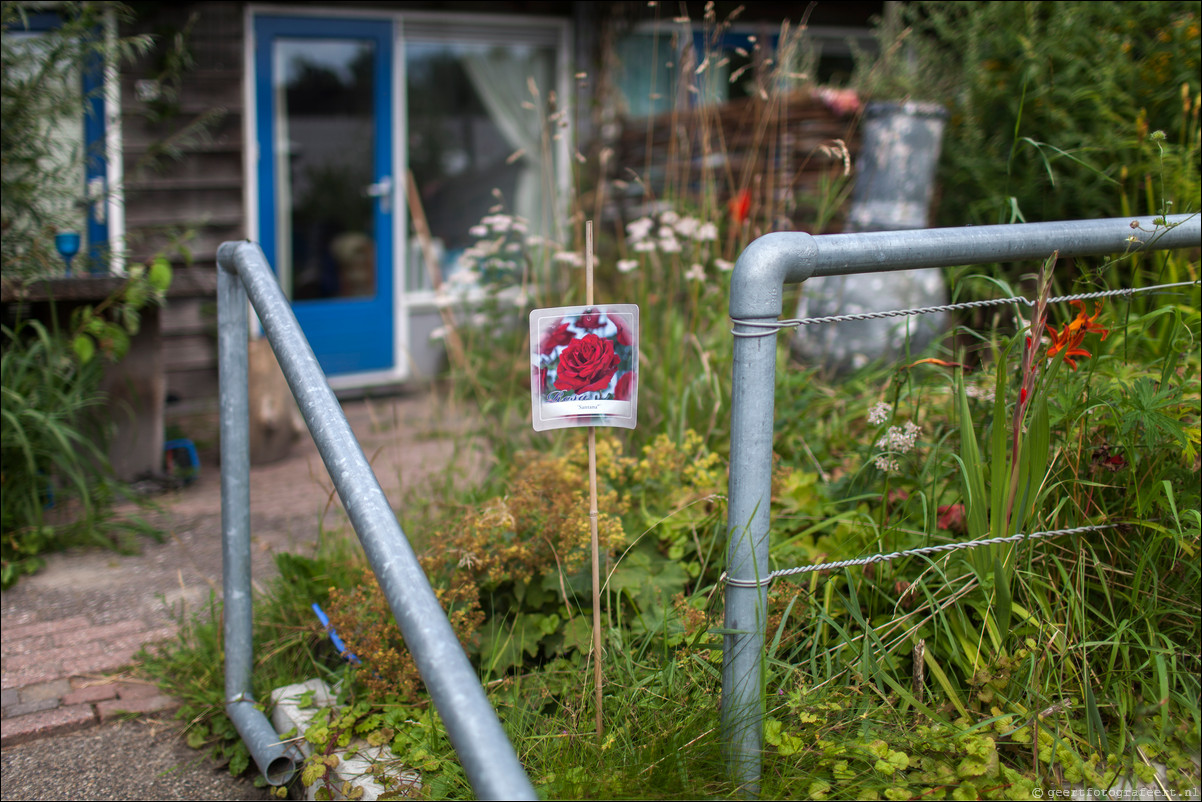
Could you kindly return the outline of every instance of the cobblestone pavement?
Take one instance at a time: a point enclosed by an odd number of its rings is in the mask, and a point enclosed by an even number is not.
[[[0,745],[3,757],[2,799],[66,798],[129,799],[158,798],[267,798],[243,779],[214,787],[214,769],[183,745],[171,718],[176,702],[124,671],[142,645],[173,636],[178,615],[204,604],[221,588],[220,480],[215,452],[201,448],[201,474],[190,486],[155,499],[160,509],[140,513],[166,534],[161,544],[145,539],[139,553],[127,556],[101,550],[83,550],[50,556],[46,568],[4,592],[0,606]],[[388,498],[396,505],[402,494],[454,461],[477,476],[485,461],[457,449],[452,415],[437,396],[424,392],[349,402],[343,406]],[[260,582],[272,573],[274,552],[301,549],[314,542],[320,525],[341,526],[346,519],[311,438],[305,432],[284,460],[252,468],[252,561],[255,580]],[[127,763],[132,754],[165,765],[169,781],[147,775],[143,786],[135,779],[142,770]],[[64,784],[42,796],[37,795],[49,777],[88,783],[87,793]],[[91,751],[115,750],[111,762],[96,758]]]

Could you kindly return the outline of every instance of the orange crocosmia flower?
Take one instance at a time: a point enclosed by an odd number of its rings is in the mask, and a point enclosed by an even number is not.
[[[972,370],[971,366],[957,362],[951,362],[935,358],[925,358],[916,361],[906,366],[907,370],[921,364],[931,364],[953,368],[960,368],[963,370],[968,371]]]
[[[1052,342],[1046,355],[1051,358],[1063,351],[1065,360],[1075,372],[1077,366],[1074,357],[1090,357],[1091,353],[1081,347],[1087,333],[1097,333],[1101,335],[1101,340],[1105,340],[1110,330],[1095,322],[1101,313],[1102,307],[1100,303],[1096,305],[1094,314],[1091,316],[1086,313],[1084,303],[1078,299],[1070,302],[1079,309],[1078,315],[1059,332],[1045,324]]]
[[[751,203],[751,195],[748,189],[742,189],[733,197],[728,202],[729,210],[732,218],[737,225],[740,225],[748,219],[750,213]]]

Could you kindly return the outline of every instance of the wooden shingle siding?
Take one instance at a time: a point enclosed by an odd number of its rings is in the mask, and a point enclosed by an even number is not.
[[[163,322],[164,348],[164,361],[167,368],[167,395],[171,411],[198,411],[211,407],[217,395],[216,370],[216,317],[215,300],[205,297],[190,297],[172,302]]]
[[[212,269],[219,243],[245,236],[243,186],[242,4],[235,2],[208,2],[202,5],[158,6],[153,16],[137,19],[138,30],[156,33],[157,47],[124,73],[121,89],[121,121],[125,158],[125,224],[131,259],[144,260],[168,247],[172,239],[188,234],[184,243],[194,265],[187,266],[183,254],[167,251],[166,256],[181,269]],[[154,82],[177,31],[188,31],[183,46],[192,64],[175,79],[160,82],[161,101],[147,100],[144,82]],[[198,16],[189,24],[192,12]]]
[[[245,238],[243,107],[243,2],[208,2],[146,5],[128,32],[154,34],[157,47],[123,70],[121,95],[126,230],[129,258],[136,263],[162,253],[172,262],[180,290],[173,293],[162,316],[163,351],[167,383],[168,413],[195,411],[216,406],[217,386],[214,292],[217,248],[224,241]],[[184,45],[188,63],[176,82],[160,82],[161,101],[147,100],[147,90],[160,74],[176,33],[185,32]],[[202,120],[202,131],[188,130]]]

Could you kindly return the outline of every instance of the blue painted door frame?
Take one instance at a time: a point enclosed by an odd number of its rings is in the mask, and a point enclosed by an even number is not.
[[[393,216],[396,212],[396,174],[393,162],[394,114],[393,21],[355,18],[260,16],[254,18],[255,127],[258,149],[257,166],[259,239],[270,264],[284,280],[298,319],[327,376],[396,370],[397,362]],[[337,110],[324,122],[331,135],[311,138],[306,147],[328,151],[330,160],[345,156],[363,164],[370,174],[349,176],[327,166],[320,177],[280,175],[282,168],[292,172],[298,146],[284,117],[289,69],[281,53],[293,53],[293,65],[309,66],[306,53],[320,69],[321,53],[335,53],[341,48],[364,54],[354,67],[370,70],[370,110],[373,130],[369,142],[341,137]],[[294,212],[296,184],[303,182],[309,185],[305,204],[322,207],[324,214],[336,216],[349,205],[370,205],[368,231],[327,239]],[[293,259],[301,240],[317,242],[310,260],[324,274],[313,282],[314,290],[292,292],[298,286],[297,265],[290,263],[281,271],[281,259]],[[346,262],[346,252],[356,254],[351,261],[369,262],[354,290],[339,289],[335,261]],[[342,100],[337,90],[317,99],[334,107]],[[318,180],[343,188],[341,195],[316,189]]]

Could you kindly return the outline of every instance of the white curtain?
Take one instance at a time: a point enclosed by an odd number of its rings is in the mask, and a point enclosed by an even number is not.
[[[464,58],[465,71],[494,123],[501,132],[512,152],[523,151],[519,163],[522,168],[517,180],[515,198],[507,199],[512,205],[512,211],[530,222],[532,230],[539,231],[542,214],[540,183],[542,152],[541,130],[548,112],[547,94],[553,87],[553,65],[546,52],[533,47],[498,46],[471,50]]]

